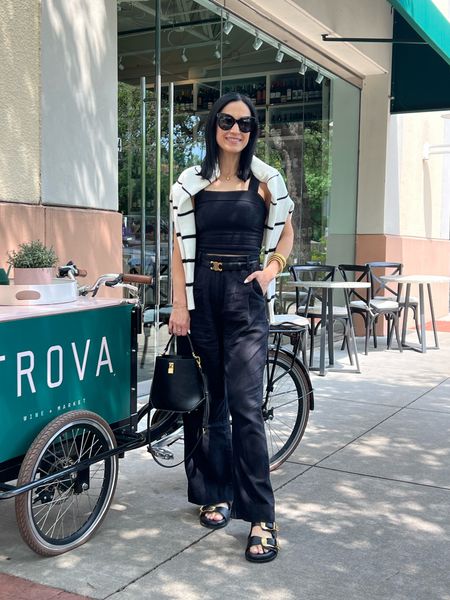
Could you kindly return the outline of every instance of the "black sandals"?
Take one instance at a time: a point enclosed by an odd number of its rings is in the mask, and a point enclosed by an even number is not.
[[[278,556],[279,546],[277,536],[278,528],[275,522],[263,522],[259,523],[252,523],[251,530],[256,526],[260,526],[262,530],[269,533],[271,537],[252,536],[250,532],[245,553],[245,558],[249,561],[263,563],[272,561]],[[250,547],[260,545],[265,549],[263,554],[250,552]]]
[[[225,527],[229,522],[231,518],[231,506],[229,502],[227,502],[228,507],[212,505],[207,505],[200,507],[200,523],[205,527],[212,529],[219,529]],[[209,519],[206,515],[215,512],[216,512],[222,515],[222,519],[218,520]]]

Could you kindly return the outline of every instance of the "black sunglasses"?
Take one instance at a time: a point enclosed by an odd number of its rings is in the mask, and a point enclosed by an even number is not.
[[[240,131],[243,133],[248,133],[252,131],[255,127],[256,123],[256,119],[252,116],[236,119],[232,116],[228,114],[224,113],[217,113],[217,123],[220,128],[225,131],[231,130],[233,126],[237,123]]]

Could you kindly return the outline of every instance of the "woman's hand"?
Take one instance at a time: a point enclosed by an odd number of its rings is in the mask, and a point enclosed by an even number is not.
[[[258,270],[248,275],[244,282],[246,284],[250,283],[254,279],[256,279],[261,288],[264,296],[270,283],[275,277],[278,271],[278,267],[274,263],[270,263],[264,270]]]
[[[173,307],[168,326],[169,334],[174,334],[178,336],[186,336],[190,329],[190,315],[187,307]]]

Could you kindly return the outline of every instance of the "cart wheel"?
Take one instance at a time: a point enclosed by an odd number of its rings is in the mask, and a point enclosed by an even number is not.
[[[93,534],[104,518],[112,500],[117,482],[118,468],[118,456],[112,456],[22,494],[16,498],[16,514],[19,530],[25,542],[37,553],[46,556],[52,556],[64,553],[86,542]],[[18,479],[18,486],[32,482],[107,451],[117,447],[114,434],[105,420],[93,412],[77,410],[63,414],[52,421],[43,429],[28,450],[21,467]]]

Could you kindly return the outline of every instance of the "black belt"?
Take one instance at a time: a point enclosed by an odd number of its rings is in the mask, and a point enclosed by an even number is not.
[[[211,270],[217,272],[239,270],[249,269],[253,268],[256,270],[259,266],[259,260],[255,258],[243,256],[226,256],[208,255],[202,254],[197,260],[197,264],[207,267]]]

